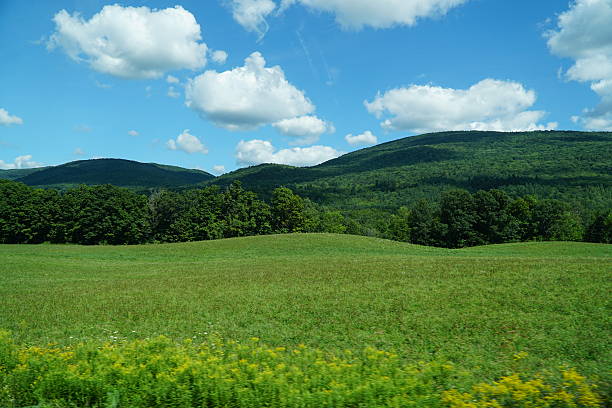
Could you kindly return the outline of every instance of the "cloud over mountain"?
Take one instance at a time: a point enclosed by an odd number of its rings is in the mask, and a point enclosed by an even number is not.
[[[315,107],[303,92],[288,82],[283,71],[280,66],[266,67],[266,62],[263,56],[258,52],[253,52],[245,61],[244,66],[222,72],[210,70],[189,81],[186,86],[186,105],[219,126],[231,130],[245,130],[254,129],[263,125],[312,113]]]
[[[243,166],[255,165],[265,163],[270,163],[283,164],[297,166],[313,166],[337,157],[343,154],[329,146],[314,146],[303,148],[297,147],[289,149],[278,150],[268,141],[255,139],[247,141],[240,141],[236,148],[236,156],[237,164]]]
[[[364,103],[368,111],[378,117],[391,116],[380,124],[388,130],[408,131],[418,133],[452,130],[474,130],[519,131],[550,129],[556,128],[557,123],[537,124],[547,112],[527,110],[537,101],[535,91],[525,89],[520,83],[490,79],[485,79],[465,90],[439,87],[430,85],[412,85],[408,87],[391,89],[383,94],[379,93],[373,101]]]
[[[167,141],[166,145],[169,150],[180,150],[190,154],[197,153],[207,154],[208,150],[203,144],[198,137],[191,134],[189,129],[182,132],[176,139],[171,139]]]
[[[377,137],[369,130],[357,135],[347,134],[345,137],[345,141],[350,145],[354,147],[359,146],[364,146],[373,145],[377,143],[378,141]]]
[[[290,137],[294,139],[289,143],[295,145],[307,145],[317,142],[322,134],[326,132],[333,133],[335,130],[333,125],[322,120],[315,116],[303,116],[294,118],[281,120],[273,124],[273,127],[282,134]]]
[[[21,169],[39,167],[43,164],[32,160],[32,155],[23,155],[15,158],[12,163],[0,160],[0,169]]]

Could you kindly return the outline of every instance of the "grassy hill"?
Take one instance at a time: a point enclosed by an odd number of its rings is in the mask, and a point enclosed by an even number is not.
[[[111,184],[122,187],[141,188],[172,188],[187,185],[191,185],[212,179],[212,175],[203,171],[150,163],[142,163],[134,161],[119,159],[95,159],[89,160],[76,161],[57,166],[49,167],[13,179],[32,186],[64,188],[81,184],[93,185],[104,184]]]
[[[254,335],[270,346],[295,346],[301,343],[326,350],[361,349],[367,345],[395,352],[408,361],[445,359],[484,378],[492,378],[515,368],[514,354],[525,351],[529,356],[522,362],[530,371],[567,364],[577,367],[585,374],[608,376],[611,364],[610,341],[612,247],[608,245],[558,242],[513,244],[453,250],[417,246],[372,238],[326,234],[298,234],[241,238],[194,243],[113,247],[109,246],[87,247],[68,245],[0,245],[3,272],[0,276],[0,328],[11,330],[20,342],[39,344],[148,338],[162,333],[177,340],[189,338],[202,342],[212,334],[246,343]]]
[[[472,191],[497,188],[516,195],[535,194],[541,197],[558,198],[590,207],[609,207],[612,203],[612,132],[572,132],[556,131],[534,132],[446,132],[409,137],[353,152],[310,168],[305,168],[268,164],[238,170],[210,181],[225,186],[233,180],[241,180],[246,187],[265,195],[278,185],[288,186],[301,195],[323,204],[347,210],[374,208],[379,209],[393,209],[421,198],[436,198],[441,191],[453,188],[462,188]]]

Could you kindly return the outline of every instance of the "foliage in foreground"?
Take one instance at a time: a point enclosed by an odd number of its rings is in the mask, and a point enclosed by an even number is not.
[[[555,375],[529,377],[516,373],[494,382],[474,385],[468,393],[459,390],[469,376],[454,369],[451,365],[435,362],[407,365],[395,354],[370,348],[356,352],[348,351],[335,355],[301,345],[292,349],[265,347],[255,337],[247,344],[212,339],[198,346],[188,341],[176,344],[164,337],[148,340],[138,340],[121,344],[107,343],[102,345],[82,344],[72,347],[17,347],[6,333],[0,333],[0,404],[16,407],[36,405],[62,407],[147,407],[156,406],[179,407],[447,407],[455,408],[506,407],[601,407],[604,400],[597,394],[596,387],[572,369],[561,370]]]

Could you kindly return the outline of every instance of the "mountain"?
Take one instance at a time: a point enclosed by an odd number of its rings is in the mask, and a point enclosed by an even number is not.
[[[28,175],[48,168],[49,167],[41,167],[37,168],[17,169],[0,170],[0,179],[15,180],[24,177]]]
[[[45,187],[64,188],[81,184],[93,185],[102,184],[112,184],[118,186],[139,189],[162,188],[174,188],[186,185],[192,185],[213,179],[213,175],[203,171],[150,163],[142,163],[134,161],[119,159],[95,159],[70,162],[62,165],[45,168],[13,179],[32,186]]]
[[[116,159],[102,159],[79,161],[49,168],[0,171],[0,178],[10,178],[33,186],[63,188],[81,184],[112,184],[144,191],[154,188],[185,189],[210,185],[228,186],[233,180],[240,180],[245,188],[256,192],[266,200],[274,188],[280,186],[290,187],[297,193],[324,206],[353,213],[366,212],[384,214],[422,198],[437,200],[441,192],[453,188],[463,188],[472,192],[482,189],[500,188],[514,196],[532,194],[542,198],[558,198],[589,211],[612,208],[612,132],[537,131],[533,132],[490,132],[464,131],[437,133],[408,137],[353,152],[313,167],[302,168],[275,164],[266,164],[240,169],[217,178],[206,172],[156,164]]]
[[[462,188],[471,191],[496,188],[515,195],[535,194],[542,198],[559,198],[590,208],[612,207],[612,132],[537,131],[533,132],[494,132],[465,131],[461,132],[445,132],[408,137],[350,153],[310,168],[298,168],[290,166],[267,164],[241,169],[224,175],[208,182],[224,186],[239,179],[247,189],[266,195],[275,187],[283,185],[291,188],[297,193],[321,204],[344,210],[393,209],[421,198],[436,199],[442,191],[453,188]]]

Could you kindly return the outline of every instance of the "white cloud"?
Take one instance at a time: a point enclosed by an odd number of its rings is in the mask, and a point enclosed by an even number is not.
[[[85,155],[85,152],[79,147],[75,148],[75,149],[73,153],[74,155],[81,156]]]
[[[304,92],[296,88],[286,80],[283,70],[279,66],[265,67],[266,61],[258,51],[246,58],[244,66],[220,73],[210,70],[189,81],[186,86],[186,105],[210,120],[218,126],[231,130],[245,130],[254,129],[262,125],[312,113],[316,107],[305,97]]]
[[[548,32],[548,45],[552,53],[558,56],[574,59],[575,63],[565,74],[568,79],[581,82],[590,82],[592,90],[600,96],[601,100],[600,104],[592,109],[586,109],[583,116],[576,120],[586,128],[592,130],[599,130],[612,131],[612,23],[612,0],[576,0],[568,11],[559,15],[557,30]]]
[[[22,155],[24,156],[19,156],[14,159],[13,163],[7,162],[0,160],[0,169],[21,169],[39,167],[43,164],[32,160],[32,155]]]
[[[428,85],[413,85],[406,88],[396,88],[379,95],[371,102],[365,101],[364,103],[368,111],[380,119],[386,112],[392,117],[381,122],[381,126],[388,130],[410,131],[416,133],[452,130],[483,130],[506,131],[523,131],[553,129],[558,125],[554,122],[543,125],[538,123],[547,113],[543,111],[527,111],[536,101],[535,91],[525,89],[520,83],[490,79],[485,79],[465,90],[439,87]]]
[[[180,83],[180,81],[177,77],[170,75],[169,74],[166,78],[166,82],[170,84],[176,84]]]
[[[134,136],[138,136],[139,134],[139,132],[135,130],[131,130],[127,132],[129,134],[127,135]]]
[[[271,0],[232,0],[232,9],[234,19],[247,30],[258,34],[260,41],[268,30],[268,26],[266,18],[276,8],[276,4]]]
[[[285,164],[295,166],[313,166],[337,157],[343,153],[328,146],[313,146],[305,148],[294,147],[296,148],[278,150],[268,141],[255,139],[248,141],[240,141],[236,148],[236,158],[239,165],[246,166],[267,163]]]
[[[216,63],[222,65],[227,61],[228,56],[227,52],[221,50],[217,50],[212,53],[212,60]]]
[[[315,143],[323,133],[328,132],[333,133],[334,129],[333,125],[322,120],[315,116],[302,116],[289,119],[284,119],[273,124],[273,127],[283,135],[296,138],[290,143],[296,145],[305,145]]]
[[[189,134],[190,130],[188,129],[183,131],[177,138],[176,140],[172,139],[168,140],[166,144],[167,148],[171,150],[181,150],[185,152],[190,154],[197,153],[207,154],[208,150],[196,136]]]
[[[193,15],[180,6],[159,10],[152,10],[147,7],[123,7],[119,5],[107,5],[90,19],[85,21],[79,14],[70,15],[65,9],[58,12],[53,19],[56,25],[56,30],[51,36],[48,43],[48,49],[61,48],[74,60],[86,62],[96,71],[124,78],[138,79],[149,78],[160,78],[166,71],[182,69],[198,69],[204,67],[206,60],[207,45],[201,41],[200,27]]]
[[[316,11],[333,13],[338,23],[345,29],[358,30],[366,26],[377,28],[387,28],[400,25],[412,26],[416,24],[419,19],[441,16],[447,13],[451,9],[465,3],[470,0],[323,0],[280,0],[280,5],[277,10],[277,4],[271,0],[231,0],[234,19],[246,29],[257,33],[260,39],[264,36],[268,29],[267,17],[276,9],[278,14],[294,4],[300,4]]]
[[[357,135],[347,134],[345,137],[346,142],[352,146],[362,146],[373,145],[377,143],[378,141],[377,137],[369,130],[361,134]]]
[[[221,165],[215,165],[214,167],[213,165],[212,172],[217,175],[218,175],[222,174],[226,172],[225,166]]]
[[[14,124],[20,125],[23,124],[23,120],[19,117],[10,115],[9,112],[2,108],[0,108],[0,125],[4,125],[6,126]]]
[[[176,87],[171,86],[168,88],[167,95],[168,96],[172,98],[177,98],[181,95],[180,94],[175,88]]]
[[[360,29],[364,26],[370,26],[376,28],[387,28],[399,25],[415,25],[418,19],[445,15],[451,9],[465,3],[470,0],[379,0],[375,1],[369,0],[282,0],[281,8],[283,9],[294,3],[299,3],[312,9],[335,14],[336,20],[344,29]]]

